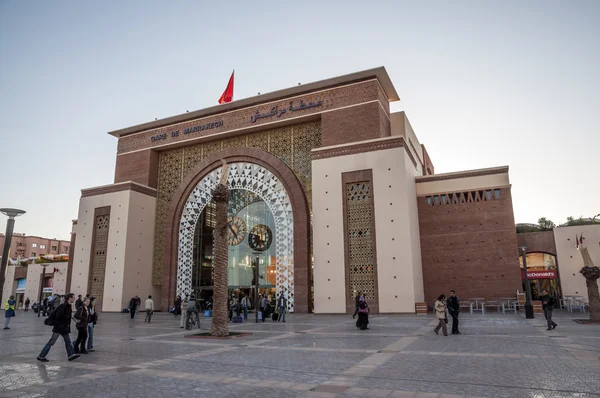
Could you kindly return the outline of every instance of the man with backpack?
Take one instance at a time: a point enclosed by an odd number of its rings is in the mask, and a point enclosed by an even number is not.
[[[63,337],[65,344],[69,362],[80,357],[80,355],[74,353],[74,349],[70,335],[70,327],[72,316],[72,308],[71,306],[74,301],[74,293],[70,293],[66,295],[66,301],[58,306],[55,310],[51,312],[48,318],[43,322],[49,326],[53,326],[51,339],[48,342],[43,348],[37,359],[42,362],[48,362],[47,355],[52,347],[56,342],[59,337]]]

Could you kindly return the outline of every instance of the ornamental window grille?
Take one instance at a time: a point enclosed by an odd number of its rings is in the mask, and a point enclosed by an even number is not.
[[[375,261],[373,249],[373,219],[371,185],[370,181],[347,183],[346,188],[347,214],[348,254],[349,290],[351,293],[350,297],[355,297],[358,292],[362,292],[367,298],[373,302],[377,302],[377,294],[375,280]]]
[[[108,236],[110,219],[109,215],[96,216],[95,229],[95,234],[94,239],[92,267],[90,279],[90,295],[96,297],[101,303],[103,295],[108,243]]]
[[[490,189],[473,191],[448,193],[426,196],[426,201],[429,206],[451,205],[468,203],[479,202],[496,201],[500,199],[500,189],[496,188],[497,189]]]

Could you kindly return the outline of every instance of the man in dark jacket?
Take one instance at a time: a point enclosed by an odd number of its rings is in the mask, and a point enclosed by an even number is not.
[[[72,308],[71,306],[74,301],[74,293],[70,293],[66,295],[66,301],[62,304],[51,314],[47,321],[53,322],[53,333],[51,338],[42,350],[37,359],[42,362],[48,362],[47,355],[59,337],[63,337],[69,361],[71,361],[80,357],[80,355],[74,353],[74,348],[70,336],[70,328],[72,313]]]
[[[132,298],[131,299],[129,305],[130,314],[130,318],[133,320],[139,307],[137,296],[136,296]]]
[[[459,322],[458,317],[460,310],[460,306],[459,299],[456,295],[455,289],[450,291],[450,296],[447,300],[447,308],[452,318],[452,334],[460,334],[458,327]]]
[[[78,295],[78,299],[75,302],[75,308],[76,310],[80,308],[83,304],[82,295]]]
[[[548,327],[547,330],[552,330],[556,328],[557,324],[552,320],[553,310],[555,304],[555,300],[552,296],[548,294],[547,290],[542,290],[542,295],[539,300],[542,301],[542,306],[545,317],[546,318]]]

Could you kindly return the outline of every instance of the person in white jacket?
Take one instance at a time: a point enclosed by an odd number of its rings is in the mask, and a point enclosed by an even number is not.
[[[187,320],[188,300],[188,296],[186,295],[184,300],[182,301],[181,306],[181,311],[180,328],[184,328]]]
[[[437,321],[438,319],[438,324],[434,330],[437,335],[441,327],[444,336],[448,336],[446,322],[447,322],[446,309],[446,304],[445,295],[443,294],[436,299],[434,307]]]
[[[151,323],[151,318],[154,311],[154,305],[151,294],[149,295],[147,300],[145,302],[145,307],[146,313],[145,322]]]

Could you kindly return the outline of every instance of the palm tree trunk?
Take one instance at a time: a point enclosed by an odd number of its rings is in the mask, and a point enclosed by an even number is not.
[[[214,271],[213,314],[211,330],[211,336],[224,337],[229,336],[227,303],[228,297],[228,258],[227,227],[227,217],[228,195],[227,187],[223,184],[219,184],[213,191],[213,198],[216,204],[214,247]]]
[[[590,320],[596,322],[600,322],[600,295],[598,283],[598,279],[586,278],[586,285],[588,293],[589,306],[590,314]]]

